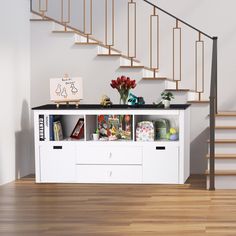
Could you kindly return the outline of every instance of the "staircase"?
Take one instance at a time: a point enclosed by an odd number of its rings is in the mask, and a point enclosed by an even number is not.
[[[220,112],[216,115],[215,138],[215,189],[236,189],[236,112]],[[206,171],[207,177],[207,185],[209,188],[209,153],[206,157],[208,160],[208,170]]]
[[[207,177],[208,189],[214,190],[214,178],[216,177],[216,188],[224,185],[222,184],[217,185],[218,177],[221,177],[225,169],[220,169],[223,165],[217,161],[232,161],[235,155],[225,155],[227,152],[223,156],[218,154],[214,156],[215,146],[217,151],[218,145],[233,146],[234,140],[229,135],[228,139],[220,136],[221,132],[230,132],[230,128],[227,123],[220,126],[214,131],[214,119],[222,118],[224,113],[220,113],[215,116],[217,109],[216,101],[217,97],[217,86],[216,82],[217,76],[217,56],[216,58],[217,47],[216,43],[217,39],[212,37],[187,23],[148,1],[127,0],[127,22],[128,28],[127,39],[125,43],[127,47],[127,51],[123,49],[117,49],[116,44],[116,37],[115,10],[118,4],[115,0],[98,0],[103,6],[104,11],[100,13],[104,20],[104,30],[105,36],[103,40],[99,39],[94,32],[93,18],[95,1],[91,0],[81,0],[81,27],[74,27],[75,23],[72,19],[79,19],[78,12],[75,18],[72,14],[72,3],[77,0],[64,0],[58,1],[57,6],[50,4],[48,0],[31,0],[32,22],[46,22],[52,24],[52,34],[59,35],[71,35],[74,39],[74,45],[84,47],[88,50],[97,50],[97,58],[101,60],[105,58],[111,60],[116,59],[120,62],[117,70],[122,74],[130,74],[139,72],[141,75],[137,80],[138,84],[143,83],[162,83],[164,89],[173,93],[176,99],[173,103],[191,103],[193,107],[206,106],[210,105],[210,128],[211,132],[209,143],[211,150],[207,156],[212,162],[208,161],[210,167],[206,173]],[[172,42],[172,76],[163,74],[160,61],[160,20],[163,14],[173,19],[173,24],[171,30],[173,39]],[[195,52],[194,57],[194,73],[191,87],[187,88],[181,87],[188,78],[183,78],[182,51],[183,46],[182,41],[183,36],[182,31],[183,26],[187,27],[198,35],[193,43]],[[148,16],[148,33],[149,43],[147,52],[148,54],[148,60],[140,60],[137,55],[138,46],[137,40],[137,8],[142,3],[149,7],[150,13]],[[213,49],[211,79],[205,80],[205,40],[213,41]],[[205,88],[208,84],[211,89],[211,95]],[[54,17],[53,8],[60,9]],[[214,167],[216,167],[216,176],[214,172]],[[215,132],[217,136],[216,141],[214,136]],[[216,165],[213,163],[216,157]],[[208,99],[209,95],[211,99]]]

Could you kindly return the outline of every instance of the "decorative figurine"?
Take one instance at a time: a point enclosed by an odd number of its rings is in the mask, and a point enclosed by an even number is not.
[[[132,106],[137,105],[144,105],[145,103],[144,99],[142,98],[144,97],[138,97],[131,93],[129,95],[128,101],[128,105]]]
[[[100,105],[101,104],[103,106],[111,106],[112,104],[112,103],[109,97],[105,95],[103,95],[101,99]]]

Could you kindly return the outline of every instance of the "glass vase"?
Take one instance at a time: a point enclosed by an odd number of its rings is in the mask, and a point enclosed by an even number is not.
[[[120,104],[124,104],[123,105],[127,104],[127,100],[129,95],[129,91],[123,91],[125,92],[121,92],[120,95]]]

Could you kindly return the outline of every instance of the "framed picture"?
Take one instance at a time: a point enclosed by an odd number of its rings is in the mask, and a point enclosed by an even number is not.
[[[82,118],[80,118],[77,123],[74,129],[73,130],[73,131],[70,137],[73,138],[77,139],[81,139],[84,138],[84,119]]]
[[[79,101],[83,99],[83,82],[82,78],[78,77],[69,78],[68,75],[66,75],[62,78],[51,78],[50,81],[50,100],[54,102],[68,102]]]

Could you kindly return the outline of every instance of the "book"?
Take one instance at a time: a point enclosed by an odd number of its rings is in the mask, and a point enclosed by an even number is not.
[[[39,141],[45,141],[45,134],[44,119],[44,115],[39,115]]]
[[[54,117],[55,116],[51,115],[49,117],[49,131],[50,135],[49,133],[50,139],[50,141],[54,141],[54,128],[53,127]]]
[[[54,141],[58,141],[63,140],[63,133],[62,126],[60,121],[54,121],[53,123],[54,137]]]
[[[48,141],[50,140],[50,134],[49,119],[49,115],[44,115],[44,129],[45,139],[43,140]]]
[[[61,116],[59,115],[49,115],[49,140],[51,141],[55,141],[54,128],[54,122],[59,121],[61,122]]]

